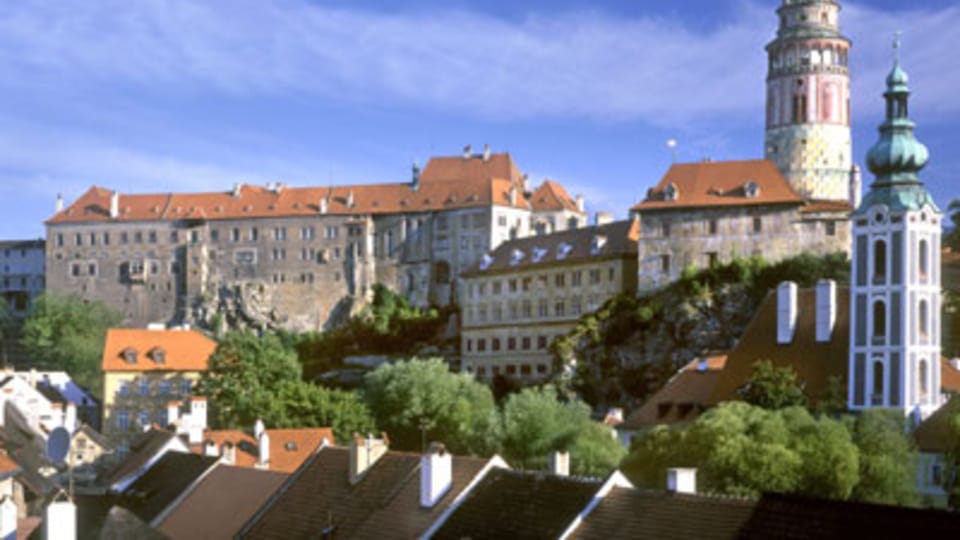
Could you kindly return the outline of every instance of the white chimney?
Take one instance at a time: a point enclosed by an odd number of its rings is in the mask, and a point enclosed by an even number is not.
[[[816,286],[816,341],[821,343],[830,341],[836,318],[836,282],[833,280],[819,280]]]
[[[452,483],[452,456],[441,443],[432,443],[425,455],[421,456],[420,479],[420,507],[431,508],[450,490]]]
[[[65,416],[64,421],[64,427],[69,433],[73,434],[77,427],[77,409],[75,403],[71,402],[68,402],[66,408]]]
[[[595,215],[595,225],[600,226],[606,225],[614,221],[614,214],[611,212],[598,211]]]
[[[464,146],[463,151],[463,159],[468,159],[471,157],[472,149],[472,145],[468,144]]]
[[[203,455],[208,456],[214,457],[218,455],[218,451],[216,443],[212,439],[208,439],[204,442],[203,449]]]
[[[255,439],[259,440],[261,434],[265,433],[265,428],[264,424],[262,420],[258,418],[255,423],[253,432]]]
[[[35,368],[30,368],[28,375],[28,382],[32,388],[36,389],[37,379],[37,372]]]
[[[777,344],[788,344],[792,342],[795,333],[797,314],[798,309],[797,302],[797,284],[794,282],[782,282],[777,289]]]
[[[167,405],[167,425],[175,424],[179,421],[180,403],[176,401],[170,401]]]
[[[583,195],[579,194],[575,196],[575,201],[576,207],[578,212],[584,212],[585,210],[585,200]]]
[[[0,503],[0,540],[16,540],[17,536],[17,506],[13,501],[11,496],[5,495]]]
[[[485,144],[484,146],[483,155],[483,161],[487,163],[490,159],[491,155],[491,149],[489,144]]]
[[[63,210],[64,202],[62,195],[58,193],[56,198],[55,207],[55,211],[58,213],[62,211]]]
[[[956,370],[960,371],[960,358],[953,358],[949,360],[950,365]]]
[[[54,427],[63,427],[64,425],[65,416],[62,403],[56,402],[51,404],[51,410],[52,422]]]
[[[242,194],[242,190],[245,184],[241,183],[235,183],[233,187],[232,194],[233,198],[240,198]]]
[[[113,219],[117,219],[119,215],[119,193],[115,191],[111,193],[110,206],[110,217]]]
[[[207,427],[207,405],[206,398],[197,396],[195,396],[190,398],[190,404],[191,410],[190,415],[192,424],[198,426],[204,431]]]
[[[351,439],[349,450],[349,464],[348,479],[351,484],[355,484],[361,479],[363,475],[379,458],[387,452],[389,441],[384,433],[380,439],[374,438],[370,435],[363,437],[354,433]]]
[[[268,468],[270,461],[270,436],[263,430],[258,437],[258,467],[263,468]]]
[[[549,455],[549,467],[552,474],[559,476],[569,476],[569,465],[570,457],[569,452],[561,451],[552,451]]]
[[[667,490],[675,493],[696,494],[696,477],[697,469],[693,468],[667,468]]]
[[[856,164],[854,164],[851,169],[850,173],[849,190],[850,188],[849,199],[850,206],[855,209],[859,207],[861,200],[861,192],[862,176],[860,167]]]
[[[236,448],[234,444],[230,441],[226,441],[221,447],[221,458],[223,462],[231,465],[235,464],[236,460]]]
[[[56,501],[49,504],[45,513],[44,523],[45,533],[44,537],[48,540],[75,540],[77,531],[76,522],[76,507],[71,501]]]
[[[348,192],[346,199],[346,205],[349,209],[350,208],[354,207],[355,203],[355,199],[353,191],[352,190]]]
[[[322,214],[327,214],[328,212],[328,201],[327,197],[322,197],[319,201],[319,213]]]
[[[511,206],[515,206],[517,205],[518,195],[517,191],[518,192],[517,188],[514,186],[510,188],[509,193],[509,198],[510,204]]]

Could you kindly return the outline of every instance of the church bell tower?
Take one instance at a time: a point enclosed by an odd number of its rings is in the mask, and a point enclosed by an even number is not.
[[[897,58],[886,82],[886,120],[879,126],[880,138],[867,155],[867,165],[876,178],[859,206],[851,215],[853,241],[849,373],[849,407],[855,410],[878,408],[898,409],[918,419],[926,417],[941,405],[940,245],[942,215],[917,174],[928,161],[928,149],[913,137],[914,123],[908,118],[908,77],[899,64],[899,38],[896,44]]]
[[[848,66],[848,52],[852,42],[840,33],[838,20],[840,7],[836,0],[784,0],[778,11],[779,25],[776,38],[767,45],[768,60],[765,156],[774,163],[796,191],[809,200],[847,200],[851,198],[850,184],[853,173],[851,151],[850,108],[850,90]]]

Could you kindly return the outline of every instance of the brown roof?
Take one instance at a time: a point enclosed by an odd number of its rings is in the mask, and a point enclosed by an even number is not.
[[[412,189],[411,183],[369,184],[320,187],[268,187],[240,185],[236,194],[232,191],[200,193],[119,194],[117,220],[111,219],[109,213],[112,191],[95,185],[68,207],[47,220],[48,224],[87,222],[175,221],[189,219],[215,220],[278,217],[313,216],[319,214],[321,198],[327,200],[327,213],[338,215],[373,214],[431,211],[494,205],[530,208],[530,203],[524,198],[521,175],[509,154],[493,154],[487,162],[477,155],[467,159],[460,157],[441,157],[431,159],[421,175],[418,189]],[[514,187],[518,193],[515,204],[511,204],[510,191]]]
[[[241,527],[281,485],[288,475],[280,473],[239,467],[221,466],[210,472],[156,527],[171,538],[186,539],[230,539]]]
[[[600,258],[624,256],[635,257],[638,249],[639,225],[636,220],[623,220],[604,225],[565,230],[544,235],[521,238],[503,242],[485,259],[462,274],[467,276],[508,270],[512,271],[551,265],[575,263],[593,260]],[[595,239],[603,239],[602,245],[595,244]],[[521,258],[515,260],[515,254],[522,254]]]
[[[702,539],[736,539],[740,529],[750,517],[757,502],[739,499],[679,494],[662,491],[645,490],[614,487],[574,532],[570,538],[603,540],[618,538],[669,540]]]
[[[9,457],[5,452],[0,453],[0,478],[17,472],[20,470],[20,466]]]
[[[632,413],[618,428],[630,430],[638,430],[650,428],[659,425],[664,425],[695,420],[706,408],[715,386],[726,363],[727,354],[715,354],[706,358],[693,360],[674,375],[661,390],[651,397],[639,408]]]
[[[768,360],[778,367],[788,366],[794,368],[808,398],[814,403],[820,399],[828,387],[829,379],[834,376],[839,377],[845,384],[847,380],[849,333],[849,288],[837,286],[836,291],[836,319],[830,341],[823,343],[816,342],[816,308],[814,288],[798,289],[797,296],[798,309],[795,333],[791,344],[777,344],[777,291],[771,291],[760,306],[735,347],[728,355],[726,365],[722,371],[709,401],[711,405],[719,402],[738,399],[738,391],[749,379],[752,374],[754,363],[759,360]]]
[[[848,201],[834,200],[811,200],[804,205],[801,209],[802,214],[803,213],[836,212],[841,213],[848,213],[854,210],[850,205]]]
[[[238,535],[247,538],[314,538],[326,527],[333,526],[335,538],[367,537],[372,538],[412,538],[424,533],[429,527],[485,466],[489,460],[452,456],[452,487],[433,508],[423,510],[419,505],[419,455],[389,451],[378,460],[354,486],[348,480],[349,449],[327,446],[319,450],[294,474],[244,527]]]
[[[155,370],[190,371],[206,371],[209,357],[217,347],[217,343],[199,332],[191,330],[154,330],[113,328],[108,330],[102,358],[102,370],[107,371],[151,371]],[[128,349],[136,352],[136,362],[128,364],[124,354]],[[164,353],[163,362],[158,362],[154,357],[154,352],[161,348]]]
[[[712,206],[736,206],[790,203],[802,204],[804,200],[789,184],[772,162],[768,160],[746,160],[673,164],[655,188],[650,190],[646,199],[631,209],[637,211],[649,211]],[[748,197],[744,187],[751,181],[759,188],[755,197]],[[677,194],[674,200],[667,200],[667,188],[673,184]]]
[[[333,432],[330,428],[298,428],[294,429],[265,429],[270,441],[269,470],[276,472],[292,473],[323,444],[325,438],[330,445],[335,444]],[[212,440],[217,446],[218,450],[227,442],[231,442],[236,450],[234,465],[241,467],[255,467],[259,458],[259,445],[253,434],[239,430],[209,430],[204,432],[203,441]],[[190,446],[192,451],[199,454],[203,454],[203,443]]]
[[[919,425],[912,434],[919,450],[932,453],[943,453],[949,451],[960,442],[955,440],[950,440],[955,436],[952,431],[951,422],[953,418],[960,413],[960,396],[953,396],[947,403],[943,405]]]
[[[953,394],[960,393],[960,371],[949,361],[941,356],[941,389],[945,392],[951,393]]]
[[[544,181],[531,195],[530,201],[534,210],[543,211],[557,211],[566,210],[575,212],[579,212],[576,202],[560,184],[549,180]]]

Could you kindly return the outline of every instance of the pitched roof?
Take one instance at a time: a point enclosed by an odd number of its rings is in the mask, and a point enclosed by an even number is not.
[[[4,452],[0,452],[0,478],[4,478],[20,471],[21,467]]]
[[[123,499],[121,505],[145,522],[150,523],[196,481],[219,463],[219,458],[176,452],[167,452],[142,475],[122,492]]]
[[[129,453],[126,458],[105,472],[104,476],[109,486],[119,482],[142,468],[163,448],[173,439],[177,438],[177,433],[155,427],[138,435],[129,446]]]
[[[558,476],[540,472],[525,472],[502,469],[493,469],[484,477],[436,532],[434,539],[455,539],[470,538],[474,540],[510,538],[557,538],[569,527],[601,487],[601,480]]]
[[[960,414],[960,396],[956,395],[927,418],[913,431],[912,436],[919,450],[924,452],[937,453],[944,453],[949,451],[960,442],[952,439],[956,436],[951,425],[952,420]]]
[[[531,194],[530,201],[533,209],[537,211],[560,211],[564,210],[576,212],[580,212],[575,201],[563,187],[563,186],[550,180],[546,180]]]
[[[734,349],[728,353],[726,365],[721,372],[709,401],[711,405],[724,401],[738,399],[738,391],[751,377],[754,363],[759,360],[768,360],[778,367],[788,366],[794,368],[808,398],[815,403],[824,395],[831,377],[839,377],[844,383],[847,379],[849,334],[849,288],[837,286],[836,291],[836,318],[830,341],[821,343],[816,341],[816,301],[814,288],[798,289],[796,329],[792,341],[788,344],[777,344],[777,291],[771,291],[761,304]]]
[[[682,368],[666,383],[664,387],[651,397],[639,408],[632,412],[624,422],[619,425],[617,429],[640,430],[656,426],[695,420],[707,407],[714,388],[725,365],[727,356],[721,353],[694,360]]]
[[[239,184],[234,191],[198,193],[120,194],[118,200],[118,215],[116,219],[109,217],[112,191],[95,185],[67,208],[50,218],[48,224],[87,222],[177,221],[188,219],[203,219],[210,220],[314,216],[319,213],[321,198],[327,201],[326,213],[337,215],[374,214],[431,211],[494,205],[530,208],[530,203],[523,197],[522,177],[509,154],[491,154],[489,161],[475,155],[467,159],[460,157],[439,157],[431,159],[421,175],[418,189],[414,190],[409,182],[318,187],[252,186]],[[510,188],[515,187],[520,195],[511,205]]]
[[[181,538],[230,539],[254,513],[280,486],[286,478],[287,474],[241,467],[221,466],[208,473],[195,487],[156,527],[171,538]]]
[[[332,526],[336,538],[364,537],[379,538],[384,537],[411,538],[423,534],[489,460],[452,456],[452,487],[433,508],[425,509],[419,507],[419,455],[389,451],[377,460],[355,486],[349,483],[349,449],[326,446],[313,455],[297,472],[292,475],[251,521],[246,524],[238,535],[247,538],[292,538],[315,537],[325,528]]]
[[[117,328],[108,329],[102,357],[102,370],[107,371],[206,371],[209,357],[217,347],[217,342],[194,330],[156,330]],[[132,363],[126,362],[125,351],[133,351],[136,355],[136,361]],[[163,361],[158,361],[154,354],[160,348],[163,352]]]
[[[639,225],[636,220],[623,220],[604,225],[565,230],[544,235],[521,238],[503,242],[486,258],[463,274],[465,276],[509,270],[519,270],[559,264],[575,263],[593,260],[598,258],[622,256],[635,257],[638,249]]]
[[[265,429],[270,441],[269,470],[276,472],[292,473],[323,444],[325,438],[328,444],[335,444],[334,436],[331,428],[298,428],[294,429]],[[219,450],[227,442],[231,442],[236,450],[234,465],[241,467],[254,467],[259,459],[259,445],[253,434],[239,430],[209,430],[204,432],[203,441],[213,440]],[[203,444],[190,445],[193,453],[203,454]]]
[[[779,204],[801,204],[805,201],[789,184],[772,162],[768,160],[745,160],[673,164],[655,188],[651,189],[644,201],[632,207],[634,211],[651,211],[698,207],[733,206]],[[758,188],[754,196],[750,196],[746,187],[751,182]],[[676,195],[672,198],[667,194],[672,189]]]
[[[757,502],[751,500],[680,494],[660,491],[613,487],[569,538],[605,540],[611,538],[623,538],[660,540],[711,539],[737,539],[739,530],[748,520]]]
[[[737,536],[743,540],[762,539],[827,539],[848,540],[852,538],[945,538],[954,536],[960,528],[960,513],[937,510],[827,499],[818,499],[793,495],[763,494],[750,518]]]

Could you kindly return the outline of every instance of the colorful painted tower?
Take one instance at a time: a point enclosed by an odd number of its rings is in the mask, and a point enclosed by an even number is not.
[[[849,373],[849,405],[851,409],[885,408],[898,409],[921,420],[941,406],[940,275],[941,213],[918,176],[928,159],[927,148],[913,137],[914,123],[908,118],[908,78],[897,59],[886,81],[886,119],[879,129],[880,138],[867,155],[868,168],[877,176],[860,205],[851,215],[853,236]]]
[[[835,0],[784,0],[777,12],[780,20],[776,38],[767,45],[768,61],[765,156],[776,164],[781,172],[797,191],[809,200],[847,200],[851,198],[850,184],[853,173],[850,122],[850,91],[848,65],[848,52],[852,42],[840,33],[838,22],[840,7]]]

